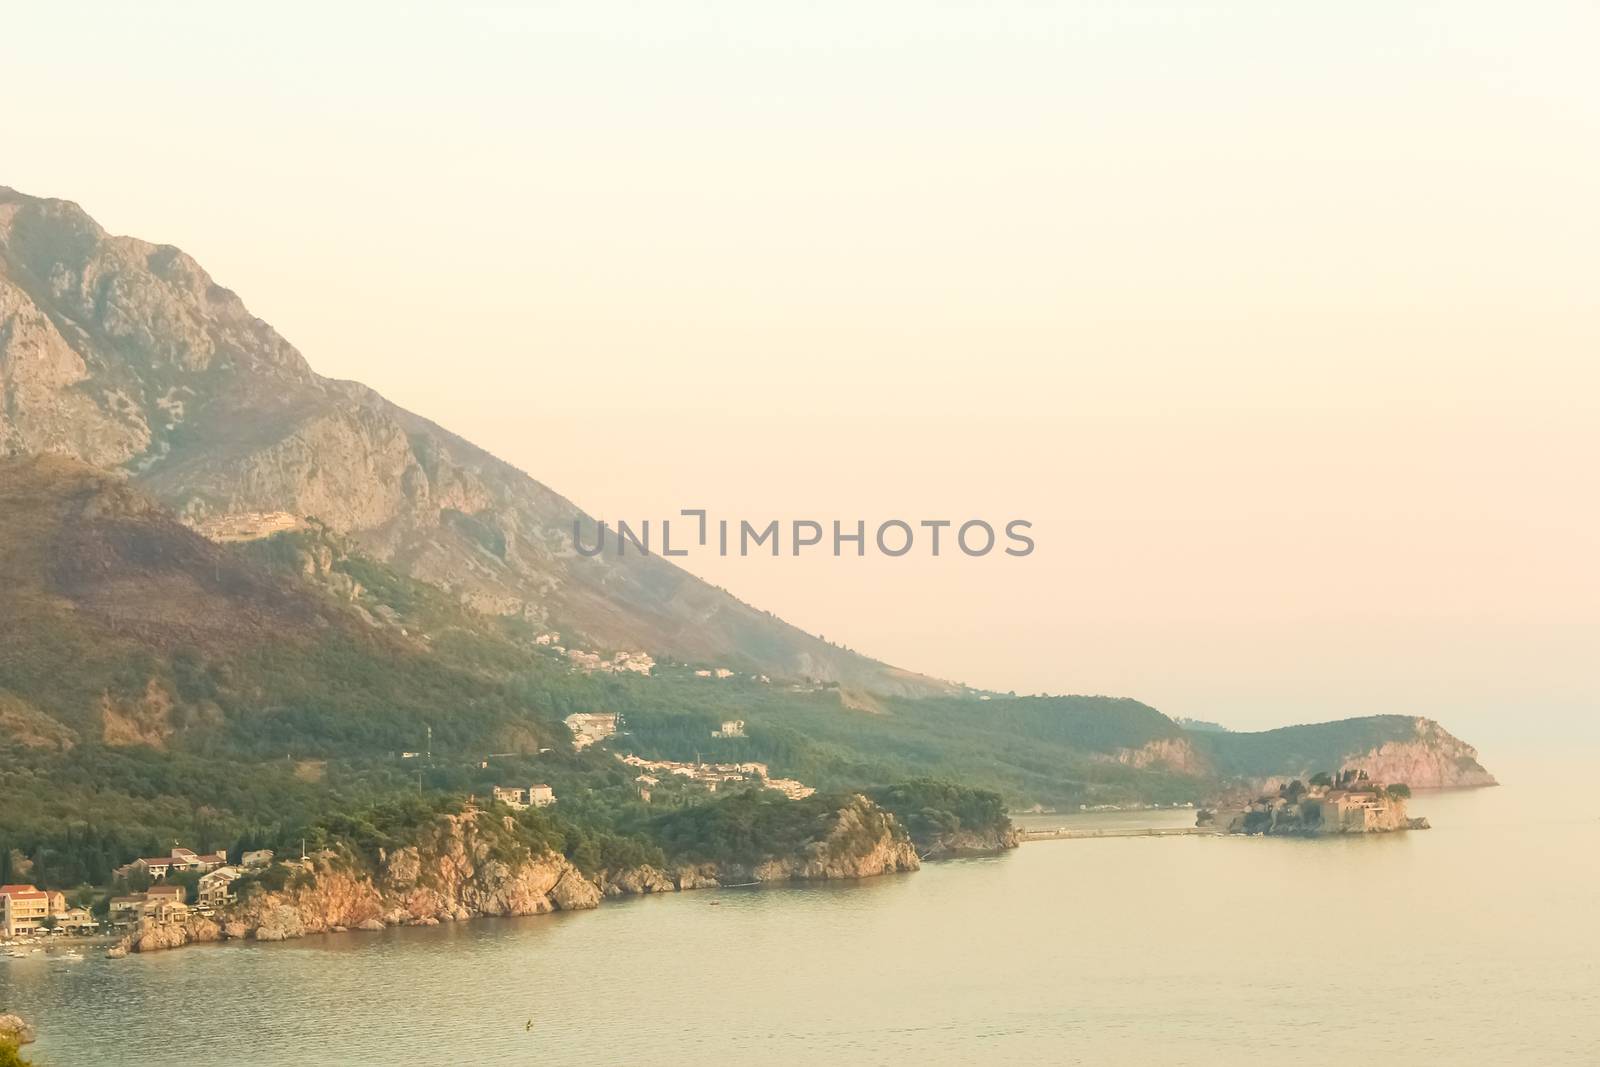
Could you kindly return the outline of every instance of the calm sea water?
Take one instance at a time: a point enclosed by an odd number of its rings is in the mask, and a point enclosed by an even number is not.
[[[1593,763],[1570,763],[1571,774],[1547,766],[1501,767],[1502,789],[1418,796],[1411,809],[1433,819],[1431,832],[1342,841],[1210,838],[1083,840],[1033,843],[1008,856],[934,864],[919,873],[839,886],[697,892],[608,904],[596,912],[319,938],[269,946],[213,946],[115,961],[0,958],[0,1006],[30,1016],[43,1035],[30,1054],[44,1067],[89,1064],[164,1065],[218,1052],[263,1065],[437,1063],[1235,1064],[1261,1062],[1600,1064],[1600,791],[1591,787]]]

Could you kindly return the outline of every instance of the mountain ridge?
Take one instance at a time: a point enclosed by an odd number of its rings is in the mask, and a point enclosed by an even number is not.
[[[107,233],[75,203],[31,197],[0,186],[0,455],[52,451],[125,473],[192,525],[241,513],[276,512],[316,518],[417,578],[438,585],[478,611],[523,617],[605,648],[631,649],[904,696],[950,693],[957,687],[833,646],[710,585],[659,556],[586,558],[573,551],[570,531],[584,513],[567,498],[451,431],[394,404],[364,384],[322,378],[293,346],[179,249]]]
[[[339,641],[342,661],[318,664],[337,692],[342,671],[364,675],[398,704],[391,721],[324,722],[303,718],[325,702],[266,673],[257,689],[294,692],[302,702],[300,727],[334,752],[358,740],[413,741],[427,708],[394,694],[373,664],[386,660],[436,697],[459,684],[477,718],[461,735],[515,749],[549,739],[548,711],[501,684],[528,662],[529,641],[478,622],[442,628],[473,631],[470,663],[442,658],[399,621],[381,624],[361,605],[314,601],[290,572],[286,589],[196,535],[173,530],[175,515],[191,530],[254,516],[271,532],[287,525],[326,531],[406,580],[437,591],[473,617],[568,633],[568,641],[837,685],[827,701],[771,701],[754,691],[742,698],[755,723],[772,707],[767,745],[820,775],[846,777],[828,761],[846,752],[865,779],[936,769],[942,747],[1004,755],[1015,793],[1184,792],[1203,777],[1291,774],[1357,757],[1413,769],[1436,784],[1492,783],[1471,749],[1429,720],[1374,717],[1248,735],[1184,730],[1152,707],[1094,698],[977,701],[968,690],[832,646],[707,584],[658,556],[584,557],[570,542],[578,506],[517,468],[362,384],[320,377],[293,346],[179,249],[107,233],[74,203],[33,198],[0,186],[0,457],[58,454],[127,480],[137,491],[95,490],[144,523],[96,525],[93,538],[60,527],[48,550],[76,552],[75,566],[115,560],[81,589],[83,608],[119,609],[128,628],[150,616],[128,655],[158,653],[163,632],[181,632],[182,612],[156,600],[199,605],[227,571],[262,599],[188,637],[202,654],[269,604],[294,604]],[[169,691],[189,667],[167,664],[109,695],[77,694],[99,707],[100,725],[82,736],[146,744],[186,730],[237,728],[213,717],[206,700]],[[703,688],[676,693],[673,682],[649,694],[611,693],[661,745],[692,757],[720,700]],[[0,715],[26,736],[48,739],[89,726],[82,701],[59,716],[43,715],[13,691]],[[149,577],[125,550],[142,545],[167,554],[164,593],[129,607],[116,594]],[[304,561],[305,551],[275,534],[260,539],[349,593],[359,575]],[[871,755],[876,745],[913,751],[903,763]],[[85,475],[62,467],[53,474],[69,483]],[[651,722],[666,704],[683,715]],[[1053,764],[1039,756],[1037,745],[1055,746]],[[371,716],[370,701],[345,704]],[[810,732],[793,745],[795,722]],[[240,708],[261,703],[235,692]],[[291,716],[277,733],[292,740]],[[94,642],[77,634],[87,658]]]

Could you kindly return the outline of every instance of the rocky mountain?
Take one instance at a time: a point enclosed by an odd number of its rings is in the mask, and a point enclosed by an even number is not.
[[[660,557],[582,557],[570,542],[577,506],[507,464],[358,384],[320,378],[293,347],[179,250],[107,234],[76,205],[0,190],[0,741],[61,753],[82,745],[141,746],[249,760],[284,755],[354,759],[414,748],[430,729],[439,748],[528,754],[567,741],[558,714],[602,707],[627,716],[633,749],[654,758],[697,759],[724,719],[749,720],[748,737],[717,741],[727,756],[768,763],[821,788],[842,789],[934,774],[998,789],[1014,802],[1062,804],[1192,800],[1218,783],[1354,768],[1419,787],[1493,783],[1472,749],[1431,721],[1391,715],[1248,734],[1181,726],[1138,701],[1086,697],[987,699],[834,647],[710,587]],[[736,677],[712,687],[681,666],[648,677],[581,676],[533,635],[559,629],[570,643],[838,683],[840,688],[771,686]]]
[[[1480,764],[1477,749],[1449,733],[1436,721],[1421,717],[1391,715],[1356,718],[1249,733],[1194,731],[1195,748],[1223,775],[1270,785],[1323,772],[1363,771],[1373,780],[1406,784],[1414,788],[1453,788],[1497,785],[1495,777]]]
[[[412,577],[435,584],[479,612],[518,616],[596,648],[632,650],[893,694],[950,692],[953,687],[832,646],[703,582],[660,557],[583,557],[571,545],[577,506],[505,462],[359,384],[319,377],[295,348],[177,248],[108,234],[77,205],[0,189],[0,456],[52,452],[126,475],[193,526],[248,536],[312,516]]]
[[[281,575],[259,564],[239,546],[218,545],[187,528],[135,485],[64,456],[34,455],[0,459],[0,742],[64,751],[86,744],[281,753],[287,745],[326,753],[404,747],[435,722],[440,740],[525,750],[564,740],[566,731],[551,713],[533,710],[482,657],[496,648],[492,633],[477,633],[473,661],[435,649],[402,627],[378,624],[352,604],[293,574]]]

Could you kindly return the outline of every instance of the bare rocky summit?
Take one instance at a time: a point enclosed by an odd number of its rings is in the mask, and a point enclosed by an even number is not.
[[[583,558],[570,543],[578,507],[517,469],[357,383],[319,377],[296,349],[180,249],[108,234],[77,205],[0,189],[0,456],[54,452],[127,475],[194,527],[226,528],[236,516],[315,517],[373,556],[448,591],[475,610],[518,615],[601,647],[635,649],[791,677],[809,677],[888,694],[919,695],[951,690],[949,686],[829,645],[704,583],[659,557]]]

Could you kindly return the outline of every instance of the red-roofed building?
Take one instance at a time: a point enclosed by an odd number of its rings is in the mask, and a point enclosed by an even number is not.
[[[32,885],[22,884],[0,885],[0,933],[7,937],[14,937],[38,931],[50,915],[65,911],[65,895],[58,892],[42,891]]]
[[[138,873],[146,874],[153,881],[161,881],[172,871],[210,871],[227,864],[226,853],[221,851],[205,854],[197,854],[188,848],[174,847],[169,855],[164,857],[142,857],[116,869],[113,873],[115,877],[125,878]]]

